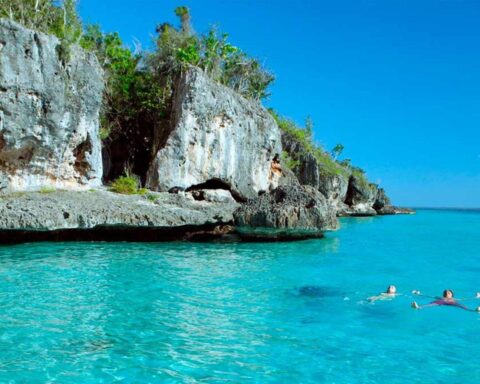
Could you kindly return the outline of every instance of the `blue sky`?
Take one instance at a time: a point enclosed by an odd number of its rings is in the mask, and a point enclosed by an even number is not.
[[[137,39],[145,49],[150,46],[156,24],[166,21],[177,22],[172,10],[179,5],[187,5],[191,10],[195,31],[203,33],[213,24],[229,34],[231,42],[262,61],[277,76],[271,98],[265,103],[301,124],[309,114],[315,122],[315,139],[329,150],[338,142],[345,146],[344,156],[366,170],[369,178],[383,186],[396,204],[411,206],[480,207],[480,1],[453,0],[449,1],[411,0],[292,1],[280,0],[193,0],[189,1],[157,0],[120,1],[116,0],[80,0],[80,12],[85,22],[100,23],[105,31],[118,31],[126,43],[131,44]]]

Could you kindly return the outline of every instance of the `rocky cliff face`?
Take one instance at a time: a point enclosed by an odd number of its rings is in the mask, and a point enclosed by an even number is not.
[[[293,239],[313,237],[321,237],[326,230],[334,230],[339,226],[334,210],[323,195],[316,188],[309,186],[291,185],[279,187],[270,192],[253,199],[242,205],[234,212],[235,223],[241,236],[252,239]]]
[[[211,80],[200,69],[191,68],[183,74],[176,88],[170,132],[164,145],[161,145],[147,174],[147,187],[159,191],[167,191],[173,187],[188,188],[216,184],[232,191],[233,195],[241,199],[254,197],[261,191],[267,191],[277,186],[280,172],[275,166],[274,158],[281,153],[281,138],[279,129],[270,114],[261,106],[245,99],[233,91]]]
[[[59,57],[59,39],[26,29],[13,22],[1,19],[0,24],[0,190],[33,190],[48,186],[60,188],[77,188],[97,186],[101,184],[102,171],[101,148],[98,131],[99,110],[103,92],[103,73],[94,55],[86,53],[77,47],[72,47],[70,59]]]
[[[391,206],[390,200],[383,189],[379,188],[376,184],[371,183],[365,178],[354,175],[349,168],[338,165],[335,170],[329,169],[324,169],[317,159],[310,153],[288,133],[282,133],[282,140],[283,150],[299,161],[293,171],[302,185],[309,185],[319,190],[326,198],[328,202],[336,211],[338,216],[372,216],[378,214],[385,214],[400,213],[400,210]]]

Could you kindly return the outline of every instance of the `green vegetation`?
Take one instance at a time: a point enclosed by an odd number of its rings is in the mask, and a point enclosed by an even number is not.
[[[29,28],[57,36],[60,40],[60,44],[57,48],[57,52],[61,60],[65,63],[69,60],[71,46],[79,42],[82,35],[82,24],[78,16],[76,9],[76,0],[70,0],[55,1],[51,0],[7,0],[0,2],[0,17],[10,19],[19,23]]]
[[[300,161],[295,159],[291,157],[287,151],[282,151],[281,158],[283,164],[289,169],[293,171],[300,165]]]
[[[320,166],[320,172],[326,175],[342,175],[346,177],[350,174],[349,169],[343,166],[333,158],[320,146],[314,143],[313,138],[313,124],[311,119],[307,118],[304,128],[298,126],[294,121],[280,116],[274,111],[270,109],[269,111],[274,118],[282,132],[288,135],[290,139],[298,143],[300,147],[291,153],[282,153],[282,158],[286,166],[290,169],[295,169],[300,163],[300,158],[305,155],[309,154],[315,157]]]
[[[56,189],[52,187],[46,186],[44,186],[40,188],[39,193],[43,194],[47,194],[56,192]]]
[[[159,25],[156,30],[158,34],[156,51],[150,54],[147,60],[148,66],[156,72],[172,75],[190,65],[196,66],[202,69],[213,79],[233,89],[248,99],[261,100],[269,95],[268,88],[274,80],[274,76],[262,67],[258,60],[250,57],[228,41],[228,34],[219,32],[213,27],[205,35],[196,35],[190,23],[190,14],[187,7],[178,7],[175,11],[181,22],[180,28],[176,28],[167,23]]]
[[[102,115],[101,136],[102,140],[113,139],[137,131],[139,126],[158,126],[169,113],[174,83],[179,74],[189,65],[197,66],[202,69],[213,79],[233,89],[247,98],[259,100],[268,96],[268,88],[274,80],[273,76],[263,68],[259,61],[250,57],[228,42],[228,34],[219,33],[213,28],[203,35],[198,35],[193,32],[190,13],[188,7],[177,7],[175,12],[180,22],[179,28],[164,22],[157,27],[156,48],[152,51],[134,52],[125,46],[117,33],[103,33],[98,25],[83,26],[76,9],[77,0],[7,0],[0,3],[0,17],[9,18],[29,28],[55,35],[62,41],[56,50],[64,63],[68,62],[72,45],[79,43],[84,49],[94,52],[106,73],[106,84]]]
[[[360,187],[363,189],[367,189],[370,188],[371,184],[366,177],[365,172],[364,170],[358,167],[351,167],[351,175],[356,178]]]
[[[344,149],[344,146],[341,144],[337,144],[332,150],[331,154],[335,161],[336,160],[337,160],[339,156],[340,156]]]
[[[249,99],[260,101],[269,95],[268,89],[275,77],[264,68],[258,60],[251,57],[229,42],[228,35],[212,28],[204,34],[196,34],[191,24],[191,16],[188,7],[176,7],[175,14],[179,19],[178,27],[164,22],[156,27],[155,48],[151,51],[135,52],[124,45],[118,33],[104,33],[98,25],[83,26],[76,10],[77,0],[7,0],[0,2],[0,15],[18,22],[29,28],[56,35],[62,41],[57,50],[62,62],[69,61],[71,45],[79,43],[84,49],[95,53],[106,74],[106,82],[99,134],[106,147],[116,141],[129,146],[127,152],[131,158],[125,159],[125,165],[133,161],[133,171],[139,175],[142,167],[149,159],[150,154],[143,154],[142,149],[154,140],[153,131],[158,136],[164,129],[168,130],[171,106],[175,82],[185,69],[191,66],[199,67],[211,78],[229,87]],[[298,144],[299,150],[282,153],[282,159],[285,166],[293,170],[299,166],[302,155],[309,154],[315,157],[320,166],[320,171],[327,175],[353,175],[362,183],[368,183],[363,171],[350,165],[350,160],[337,161],[344,148],[340,143],[329,153],[313,141],[313,121],[308,117],[304,128],[270,110],[282,131]],[[112,190],[121,193],[139,193],[140,182],[138,178],[126,175],[118,178],[112,183]]]
[[[135,175],[131,175],[127,174],[128,175],[121,176],[112,182],[110,186],[110,191],[117,193],[130,195],[137,194],[144,195],[149,191],[144,188],[140,188],[140,181]]]
[[[148,193],[147,192],[146,197],[149,201],[154,202],[158,197],[159,196],[153,193]]]

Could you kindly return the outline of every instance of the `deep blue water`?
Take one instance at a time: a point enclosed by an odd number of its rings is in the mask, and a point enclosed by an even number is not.
[[[208,244],[174,243],[153,244],[105,243],[45,243],[0,247],[0,383],[113,383],[463,383],[480,383],[480,314],[442,306],[416,311],[410,308],[410,290],[417,289],[432,295],[440,294],[444,288],[452,288],[458,297],[473,296],[480,288],[480,212],[428,210],[414,215],[342,220],[342,230],[327,234],[326,239],[289,243],[263,244]],[[363,299],[385,289],[388,284],[395,284],[405,295],[390,301],[367,303]],[[472,308],[480,304],[479,299],[464,302]]]

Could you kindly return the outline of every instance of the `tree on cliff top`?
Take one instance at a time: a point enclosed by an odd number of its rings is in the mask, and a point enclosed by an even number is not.
[[[0,17],[9,19],[17,22],[28,28],[55,35],[61,39],[67,39],[73,43],[78,42],[82,34],[82,24],[80,20],[76,8],[77,0],[64,0],[60,1],[46,0],[4,0],[0,2]]]
[[[274,82],[274,76],[263,67],[258,60],[250,57],[229,42],[227,34],[218,32],[214,26],[206,34],[200,35],[195,34],[192,29],[189,9],[185,7],[179,7],[174,11],[180,19],[180,27],[176,28],[168,23],[160,24],[155,31],[158,33],[156,50],[149,57],[147,61],[150,67],[159,72],[170,75],[181,70],[186,66],[191,65],[201,68],[213,79],[233,89],[248,99],[260,100],[268,96],[268,87]]]
[[[28,28],[57,36],[60,40],[61,44],[58,48],[58,53],[62,61],[66,62],[69,58],[71,45],[78,43],[82,35],[82,25],[76,9],[77,4],[76,0],[64,0],[60,1],[44,0],[4,0],[0,2],[0,17],[7,18],[23,25]]]

